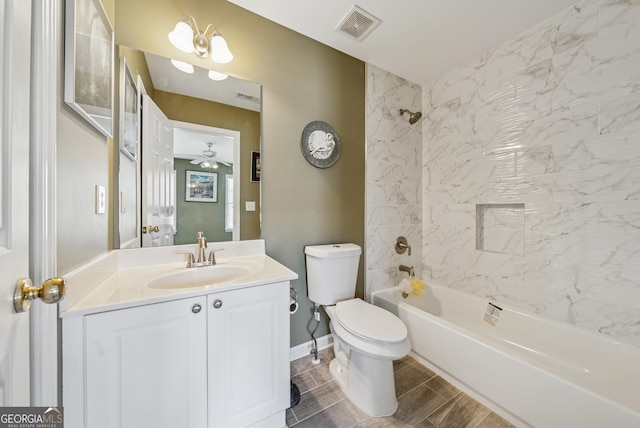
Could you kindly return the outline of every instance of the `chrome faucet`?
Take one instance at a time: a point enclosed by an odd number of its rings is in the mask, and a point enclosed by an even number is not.
[[[206,239],[203,234],[203,232],[198,232],[197,234],[198,252],[198,256],[196,262],[197,264],[202,265],[207,261],[205,253],[205,249],[207,248],[207,243]]]

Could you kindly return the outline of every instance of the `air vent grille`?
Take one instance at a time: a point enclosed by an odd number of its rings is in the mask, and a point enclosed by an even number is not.
[[[243,93],[239,92],[235,92],[235,98],[251,102],[258,103],[261,99],[258,97]]]
[[[356,40],[361,41],[370,34],[375,27],[380,24],[380,20],[369,13],[358,7],[354,6],[339,25],[337,29],[339,31],[350,36]]]

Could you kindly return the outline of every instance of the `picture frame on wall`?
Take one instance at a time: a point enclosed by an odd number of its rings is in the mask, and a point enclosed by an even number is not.
[[[64,100],[69,106],[107,138],[112,137],[113,115],[113,91],[114,69],[113,57],[114,47],[114,32],[105,10],[100,0],[66,0],[65,5],[65,75]]]
[[[251,173],[250,182],[259,182],[260,180],[261,171],[260,152],[256,151],[251,151]]]
[[[119,107],[120,115],[119,132],[120,148],[122,152],[134,161],[138,160],[139,140],[139,120],[138,89],[135,80],[127,64],[126,58],[120,57],[120,95],[119,99],[120,103]]]
[[[201,171],[196,171],[186,170],[186,179],[185,200],[188,202],[217,202],[218,173]]]

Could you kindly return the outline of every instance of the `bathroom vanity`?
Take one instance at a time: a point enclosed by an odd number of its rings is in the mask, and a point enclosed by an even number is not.
[[[184,252],[189,252],[198,246],[187,246],[115,251],[67,276],[68,294],[60,313],[62,329],[63,359],[62,396],[66,422],[69,426],[102,427],[126,426],[145,427],[285,427],[285,411],[289,406],[289,281],[297,278],[296,274],[266,255],[263,240],[219,243],[208,247],[225,249],[216,255],[218,262],[215,266],[186,268]]]

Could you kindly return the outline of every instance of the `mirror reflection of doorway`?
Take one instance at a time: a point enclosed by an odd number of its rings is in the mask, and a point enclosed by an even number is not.
[[[176,245],[193,243],[198,231],[202,231],[209,242],[240,240],[240,192],[239,188],[240,162],[240,133],[237,131],[182,122],[174,122],[174,166],[176,173],[176,198],[177,229],[174,242]],[[215,188],[216,194],[199,202],[187,196],[187,178],[190,171],[215,175],[216,184]]]
[[[195,242],[196,233],[202,231],[209,241],[238,240],[240,235],[239,206],[239,162],[240,132],[231,130],[169,120],[148,96],[144,96],[142,138],[142,218],[143,224],[142,247],[188,244]],[[215,194],[207,198],[189,198],[187,192],[187,175],[201,172],[216,179]]]

